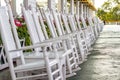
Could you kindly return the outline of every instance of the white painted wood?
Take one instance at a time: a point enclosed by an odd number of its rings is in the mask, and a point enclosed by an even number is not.
[[[30,11],[25,11],[24,7],[23,10],[23,14],[24,14],[28,29],[29,33],[30,33],[31,39],[36,39],[32,41],[34,42],[33,43],[34,45],[41,42],[46,42],[44,36],[41,34],[43,34],[43,30],[42,32],[41,27],[39,22],[39,18],[36,12],[32,11],[32,15],[28,12]],[[63,56],[72,52],[70,51],[71,52],[66,51],[68,52],[60,51],[59,50],[58,58],[59,58],[61,63],[60,67],[63,67],[61,66],[65,65],[65,61],[64,60],[65,56]],[[52,57],[50,56],[54,54],[51,54],[50,53],[49,57],[53,58],[56,56],[54,55],[54,57]],[[34,56],[36,55],[32,56],[32,55],[31,53],[31,57],[36,57]],[[37,57],[42,56],[38,54],[38,55],[35,56],[39,56]],[[32,17],[33,14],[33,19]],[[34,24],[34,29],[33,27]],[[53,42],[55,41],[50,41]],[[64,68],[63,70],[65,71]],[[37,38],[38,37],[40,38]]]
[[[11,73],[12,80],[21,79],[25,78],[23,79],[25,79],[37,77],[42,75],[42,72],[41,74],[31,75],[30,76],[22,74],[24,75],[24,77],[16,76],[16,73],[19,72],[27,71],[27,72],[29,71],[41,69],[46,69],[47,71],[48,79],[50,80],[54,80],[54,78],[52,74],[52,70],[56,64],[57,66],[56,68],[59,72],[61,74],[61,68],[60,70],[59,65],[60,67],[59,60],[56,58],[52,60],[49,60],[48,55],[47,57],[46,46],[50,45],[48,44],[39,45],[38,47],[42,47],[43,53],[44,56],[42,61],[35,61],[34,63],[30,62],[32,63],[27,63],[23,62],[22,64],[14,66],[13,61],[14,58],[20,57],[20,61],[23,58],[24,59],[23,51],[22,53],[21,50],[24,50],[28,48],[28,49],[30,48],[34,48],[36,47],[31,47],[23,48],[16,50],[17,49],[15,44],[16,44],[13,36],[14,36],[11,30],[9,19],[7,13],[6,15],[6,11],[3,7],[1,10],[0,8],[0,31],[3,43],[4,47],[5,45],[5,50],[7,57],[10,69],[10,73]],[[60,77],[61,80],[63,80],[62,76],[60,75],[60,76],[56,77],[56,79],[59,77]],[[57,74],[58,72],[54,72],[54,74]],[[56,50],[54,50],[55,52],[56,54]],[[7,34],[6,32],[7,30]],[[55,64],[52,64],[53,63]]]
[[[60,15],[56,12],[55,11],[52,11],[53,12],[53,16],[54,16],[55,23],[57,28],[58,27],[57,30],[61,32],[61,34],[58,34],[58,35],[62,35],[63,37],[64,33],[63,33],[64,31],[62,31],[63,30],[62,28],[63,28],[63,25],[60,22],[62,22],[60,21]],[[69,39],[70,43],[69,43],[69,46],[70,48],[73,48],[72,46],[75,46],[74,44],[72,44],[73,42]],[[75,54],[74,55],[76,55],[75,59],[79,57],[77,57],[77,51],[74,52]],[[76,47],[74,47],[74,50],[76,50]],[[68,35],[70,37],[70,35]],[[70,46],[71,46],[71,47]]]
[[[0,46],[0,70],[2,70],[8,67],[7,59],[3,49],[4,49],[3,46]]]
[[[92,18],[90,17],[86,18],[88,19],[88,21],[90,28],[92,39],[91,40],[91,44],[94,44],[96,40],[94,30],[94,26],[95,26],[92,21]]]
[[[77,14],[79,18],[80,10],[80,1],[77,1],[76,6],[76,16]]]
[[[74,14],[74,0],[70,0],[70,13],[73,14]]]
[[[26,9],[31,9],[30,6],[34,6],[32,7],[37,8],[36,4],[36,0],[22,0],[24,1],[24,5]]]
[[[17,15],[16,8],[17,7],[16,4],[16,0],[11,0],[11,5],[14,17],[15,16]]]
[[[78,57],[82,57],[82,61],[84,62],[87,57],[88,51],[85,39],[85,37],[83,38],[81,38],[81,35],[83,36],[85,35],[82,35],[84,33],[80,30],[78,30],[78,26],[77,28],[78,23],[76,23],[75,17],[73,15],[69,15],[68,18],[70,25],[70,26],[72,30],[72,32],[77,32],[76,41],[77,42],[76,45],[80,54],[79,53],[80,56]],[[79,26],[80,26],[80,25],[79,24]],[[80,62],[80,61],[79,60],[79,62]]]
[[[83,16],[84,15],[83,6],[82,2],[80,6],[81,10],[81,16]]]
[[[50,14],[49,12],[44,12],[48,26],[52,34],[52,36],[54,39],[56,37],[62,35],[61,27],[59,26],[58,20],[57,20],[57,16],[56,15],[52,16],[52,14]],[[66,49],[66,47],[64,47],[62,50],[64,50],[66,52],[70,51],[68,49]],[[53,23],[53,18],[56,18],[54,20],[56,25],[56,28],[55,27]],[[67,54],[64,54],[65,56],[68,56],[68,55],[72,54],[71,52]],[[69,60],[69,57],[67,58],[67,62],[70,63],[71,60]],[[72,73],[71,67],[69,70],[70,73]],[[60,29],[58,30],[58,34],[56,32],[57,29]],[[70,64],[67,67],[70,67]],[[67,46],[63,44],[64,46]],[[54,15],[54,12],[53,12]],[[56,29],[56,28],[58,28]],[[57,22],[57,23],[56,23]],[[59,26],[59,27],[58,26]],[[72,49],[71,49],[72,50]]]

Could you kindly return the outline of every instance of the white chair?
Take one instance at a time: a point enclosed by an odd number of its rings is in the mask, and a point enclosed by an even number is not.
[[[2,70],[8,67],[8,65],[5,52],[4,53],[4,48],[1,44],[0,49],[0,70]]]
[[[80,16],[81,21],[83,26],[83,30],[85,34],[88,47],[89,50],[91,47],[91,40],[92,38],[91,33],[89,27],[90,29],[89,25],[88,27],[83,16]]]
[[[40,19],[42,19],[41,18],[40,13],[38,14],[39,16],[37,16],[37,13],[33,11],[32,15],[33,13],[33,19],[29,10],[27,12],[23,7],[23,12],[25,19],[25,20],[27,24],[28,30],[30,34],[33,44],[39,43],[42,42],[51,41],[49,40],[45,40],[45,38],[42,30],[41,29],[40,23],[39,23],[39,19],[38,18],[40,17]],[[68,69],[67,67],[69,75],[67,75],[67,77],[70,76],[72,76],[76,74],[72,72],[71,67],[72,69],[75,64],[76,63],[73,63],[71,65],[70,61],[74,60],[72,59],[74,58],[70,56],[70,58],[68,55],[72,54],[73,50],[71,49],[66,49],[66,48],[65,46],[63,50],[57,50],[60,52],[58,54],[61,61],[61,66],[64,64],[65,67],[65,63],[63,62],[63,58],[66,58],[67,62],[68,67],[67,65]],[[67,36],[66,38],[64,37],[59,37],[55,39],[60,39],[62,42],[62,39],[67,39]],[[55,38],[54,36],[53,40]],[[64,70],[63,74],[65,72]],[[42,20],[40,20],[41,22]],[[68,60],[69,58],[69,61]]]
[[[82,62],[86,61],[86,57],[88,57],[85,55],[83,47],[81,43],[82,41],[80,41],[80,36],[77,35],[78,34],[78,31],[75,32],[76,29],[74,24],[72,24],[73,22],[69,22],[70,21],[70,18],[68,19],[67,16],[65,14],[62,14],[62,18],[66,31],[68,35],[69,33],[75,34],[73,35],[73,38],[77,38],[77,40],[75,42],[77,41],[77,44],[78,44],[77,46],[78,46],[78,52],[79,52],[79,56],[81,61],[82,60]],[[73,31],[74,30],[73,33],[72,30],[71,30],[72,28],[70,29],[69,23],[71,23],[71,27],[74,27]],[[69,20],[69,21],[68,20]],[[73,26],[72,26],[73,25]],[[77,36],[77,37],[76,37]],[[79,41],[80,41],[80,42]]]
[[[80,24],[79,24],[79,19],[76,18],[76,20],[74,15],[70,15],[68,16],[69,23],[72,30],[72,32],[77,32],[77,36],[78,38],[77,38],[77,41],[78,43],[77,44],[79,44],[79,47],[81,51],[79,52],[84,53],[85,58],[88,54],[90,54],[90,52],[88,52],[89,50],[88,46],[87,46],[86,36],[85,36],[85,33],[82,31]],[[72,28],[72,27],[74,27]],[[74,29],[73,29],[74,28]]]
[[[95,34],[97,40],[99,35],[98,23],[95,16],[94,18],[93,16],[93,21],[95,25],[94,28],[94,30]]]
[[[63,24],[60,24],[60,20],[58,19],[58,15],[54,14],[54,11],[50,11],[46,13],[45,14],[46,18],[48,23],[48,25],[51,30],[52,33],[53,31],[52,36],[55,37],[60,36],[58,37],[66,36],[67,37],[68,36],[69,37],[67,42],[66,42],[68,49],[73,49],[73,55],[75,63],[74,66],[76,65],[77,67],[76,63],[77,65],[76,61],[79,59],[78,55],[75,44],[74,43],[71,36],[73,36],[69,34],[69,35],[64,34],[62,30],[63,28],[60,26]],[[78,70],[80,69],[78,68],[77,68]],[[76,71],[76,70],[75,69],[75,71]]]
[[[97,21],[98,23],[99,31],[101,32],[103,28],[104,24],[103,21],[102,21],[96,16]]]
[[[4,9],[6,8],[0,8],[0,31],[3,43],[4,47],[5,45],[5,50],[7,57],[9,65],[10,71],[12,78],[12,80],[24,79],[24,80],[28,79],[27,80],[31,78],[32,80],[36,79],[36,77],[39,79],[41,79],[41,77],[46,77],[47,75],[48,80],[63,80],[62,71],[61,71],[59,59],[58,60],[57,55],[55,56],[57,57],[52,60],[49,59],[48,54],[46,48],[48,46],[52,44],[53,43],[42,43],[38,45],[32,46],[24,47],[17,49],[13,33],[12,32],[11,25],[9,21],[9,19],[6,13],[8,12]],[[29,63],[25,63],[24,55],[23,54],[23,50],[31,49],[36,48],[38,48],[41,47],[44,56],[42,60],[38,59],[40,60],[33,62]],[[15,65],[13,64],[13,60],[17,58],[19,58],[21,60],[21,64],[19,65]],[[37,74],[33,74],[34,70],[43,70],[42,73]],[[16,74],[20,74],[18,73],[22,73],[24,74],[20,76]],[[56,49],[55,52],[56,54]]]
[[[97,40],[95,39],[94,26],[96,25],[94,25],[91,17],[86,18],[88,19],[88,21],[90,28],[92,38],[91,41],[92,46],[95,42]]]
[[[26,21],[28,31],[30,35],[31,41],[32,39],[32,44],[34,44],[34,45],[38,44],[42,42],[53,42],[56,40],[54,39],[45,41],[45,38],[41,29],[39,22],[38,21],[36,26],[35,22],[34,24],[34,20],[32,16],[30,11],[29,10],[25,10],[23,7],[23,14],[25,18],[25,23]],[[61,67],[67,65],[65,64],[65,60],[66,56],[65,58],[66,54],[73,52],[72,51],[72,50],[65,51],[64,49],[64,51],[60,51],[57,53],[59,56],[59,58],[61,62]],[[35,48],[35,51],[36,53],[31,54],[33,53],[31,53],[27,55],[25,55],[26,60],[27,59],[30,59],[31,57],[31,61],[34,57],[34,60],[38,58],[43,58],[41,54],[37,53],[37,52],[40,52],[42,50],[39,48]],[[49,54],[49,56],[51,59],[55,58],[55,55],[53,54]],[[37,21],[38,18],[37,15],[35,15],[33,14],[34,17],[36,21]],[[63,74],[64,74],[66,69],[63,68],[63,72],[64,70]],[[53,51],[49,51],[50,53]],[[64,78],[66,78],[65,75]],[[53,46],[48,46],[51,47]],[[61,40],[62,42],[62,39]]]

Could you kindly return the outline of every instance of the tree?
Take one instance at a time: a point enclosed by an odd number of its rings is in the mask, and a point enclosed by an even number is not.
[[[99,18],[105,21],[120,21],[120,0],[109,0],[105,2],[104,3],[101,8],[98,9],[97,13],[98,17],[101,17]]]

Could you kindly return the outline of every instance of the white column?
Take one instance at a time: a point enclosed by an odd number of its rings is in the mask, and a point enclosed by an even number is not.
[[[88,6],[88,16],[90,16],[90,8]]]
[[[70,13],[73,14],[74,14],[74,0],[70,0]]]
[[[65,7],[65,0],[61,0],[61,9],[62,13],[64,13]]]
[[[11,0],[11,6],[14,17],[15,16],[17,15],[16,10],[16,0]]]
[[[61,0],[58,0],[58,6],[57,4],[58,10],[58,11],[62,11],[62,4],[61,6],[62,2]]]
[[[83,10],[83,4],[81,2],[81,16],[83,16],[84,15]]]
[[[0,7],[1,5],[1,0],[0,1]]]
[[[56,9],[55,4],[55,0],[48,0],[48,7],[50,10],[55,9]]]
[[[85,10],[85,5],[83,3],[83,16],[85,19],[85,13],[86,15]]]
[[[89,7],[88,6],[86,7],[87,11],[86,9],[87,13],[87,17],[89,17]]]
[[[48,0],[48,8],[51,9],[52,9],[52,0]]]
[[[37,7],[36,4],[36,0],[24,0],[23,3],[24,1],[24,5],[26,9],[30,9],[30,5],[31,6],[35,8]]]
[[[58,10],[62,12],[62,13],[66,13],[67,11],[67,0],[58,0]],[[55,5],[55,3],[53,4]],[[52,3],[51,2],[51,4],[52,4]],[[55,7],[56,6],[54,6],[54,7]]]
[[[83,7],[84,11],[83,9],[84,13],[83,11],[84,17],[86,20],[86,7],[85,3]]]
[[[79,3],[81,2],[77,1],[76,13],[79,17],[79,12],[80,14],[79,10],[79,5],[80,7]]]
[[[64,3],[65,7],[65,13],[68,13],[67,1],[68,0],[65,0],[65,5]]]

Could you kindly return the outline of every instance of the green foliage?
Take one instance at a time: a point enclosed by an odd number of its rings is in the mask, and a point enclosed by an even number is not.
[[[30,37],[27,30],[27,27],[23,18],[17,18],[22,24],[22,26],[21,27],[17,27],[17,30],[19,39],[24,39],[25,37],[25,45],[28,46],[31,44]]]
[[[28,35],[26,26],[22,27],[18,27],[17,30],[19,38],[20,39],[24,39],[25,37],[25,45],[27,46],[31,44],[29,34]]]
[[[44,22],[46,29],[47,33],[49,38],[52,37],[50,30],[46,21]]]
[[[99,18],[105,21],[120,21],[120,1],[118,0],[109,0],[107,1],[103,4],[101,8],[98,9],[97,13],[98,17],[101,17]]]

